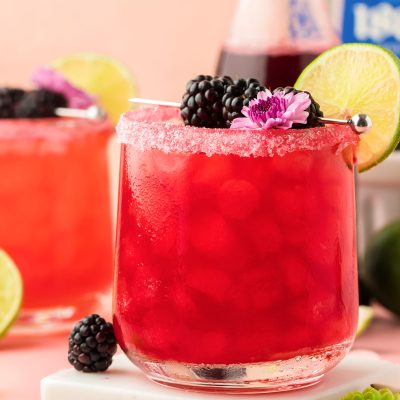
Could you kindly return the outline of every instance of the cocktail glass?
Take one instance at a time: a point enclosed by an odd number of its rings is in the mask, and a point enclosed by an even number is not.
[[[251,131],[186,127],[180,124],[178,111],[158,107],[124,114],[117,128],[122,150],[114,296],[114,325],[119,343],[127,356],[153,380],[171,386],[230,392],[263,392],[287,390],[315,384],[346,355],[353,341],[357,322],[358,300],[357,293],[354,192],[352,150],[358,139],[349,127],[336,126],[299,130]]]
[[[112,275],[112,232],[107,159],[106,154],[107,142],[113,131],[111,124],[107,121],[91,121],[83,119],[50,118],[46,119],[0,119],[0,247],[7,251],[17,264],[22,275],[24,287],[23,310],[13,331],[29,333],[46,330],[58,330],[70,326],[70,321],[95,310],[111,287]]]

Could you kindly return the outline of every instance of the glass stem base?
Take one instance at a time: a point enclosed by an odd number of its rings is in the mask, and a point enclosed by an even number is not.
[[[298,389],[317,384],[326,372],[335,366],[349,351],[352,341],[348,341],[291,359],[254,363],[232,364],[195,364],[170,361],[157,361],[149,359],[134,357],[134,363],[145,372],[148,377],[155,382],[163,385],[197,391],[203,391],[223,393],[240,393],[244,394],[278,392]]]
[[[109,307],[110,299],[110,292],[103,293],[99,292],[89,296],[78,304],[67,306],[59,306],[43,308],[23,308],[20,313],[17,319],[10,330],[10,334],[16,336],[32,336],[41,335],[47,333],[52,334],[70,331],[76,321],[87,315],[95,312],[103,315]]]
[[[72,307],[61,307],[35,310],[35,309],[22,310],[18,318],[12,327],[11,334],[16,336],[35,335],[41,335],[44,333],[54,333],[68,331],[71,327],[72,321],[76,314],[76,308],[71,306]]]

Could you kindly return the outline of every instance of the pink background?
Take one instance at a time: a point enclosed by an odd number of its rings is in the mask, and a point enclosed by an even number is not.
[[[0,51],[1,56],[0,71],[1,75],[0,86],[8,84],[28,85],[31,72],[36,67],[50,62],[57,57],[76,52],[94,52],[115,57],[125,63],[135,76],[141,96],[169,100],[179,100],[186,81],[198,73],[214,73],[223,38],[227,35],[236,0],[99,0],[2,0],[0,16]],[[44,376],[68,365],[66,359],[67,340],[66,334],[46,340],[37,340],[16,338],[11,335],[0,341],[0,399],[15,400],[39,400],[39,380]],[[375,320],[371,328],[356,341],[355,348],[373,350],[389,360],[400,362],[400,355],[398,342],[399,320],[386,315]]]
[[[213,73],[221,43],[228,31],[235,4],[235,0],[165,0],[66,0],[19,0],[7,1],[3,0],[0,14],[0,33],[1,75],[0,84],[28,84],[31,72],[36,66],[45,64],[60,56],[77,52],[94,52],[116,57],[126,64],[135,76],[142,96],[172,100],[179,100],[186,81],[198,73]]]

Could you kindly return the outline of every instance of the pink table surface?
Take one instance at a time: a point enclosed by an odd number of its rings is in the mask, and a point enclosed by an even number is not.
[[[9,336],[0,341],[0,400],[40,400],[40,388],[39,383],[41,378],[63,368],[69,367],[67,360],[67,333],[43,340],[43,338],[29,339],[16,338]],[[369,350],[377,353],[387,360],[400,363],[400,321],[381,309],[377,309],[377,314],[371,326],[356,340],[353,350]]]

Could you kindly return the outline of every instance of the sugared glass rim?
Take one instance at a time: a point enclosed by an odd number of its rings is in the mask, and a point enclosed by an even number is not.
[[[152,107],[128,112],[122,115],[116,127],[117,137],[119,143],[131,145],[142,151],[156,149],[168,153],[174,152],[181,153],[203,153],[209,156],[216,154],[225,155],[232,154],[244,157],[261,157],[278,155],[282,156],[289,152],[300,151],[314,151],[332,147],[336,152],[340,152],[349,145],[356,145],[360,138],[347,126],[333,125],[315,128],[280,130],[282,129],[254,130],[197,128],[183,125],[178,109],[166,107]]]
[[[106,133],[110,134],[114,131],[111,123],[108,119],[104,120],[94,120],[79,118],[73,118],[55,117],[53,118],[14,118],[0,119],[0,141],[7,141],[47,140],[52,141],[66,141],[89,134],[93,135]]]

